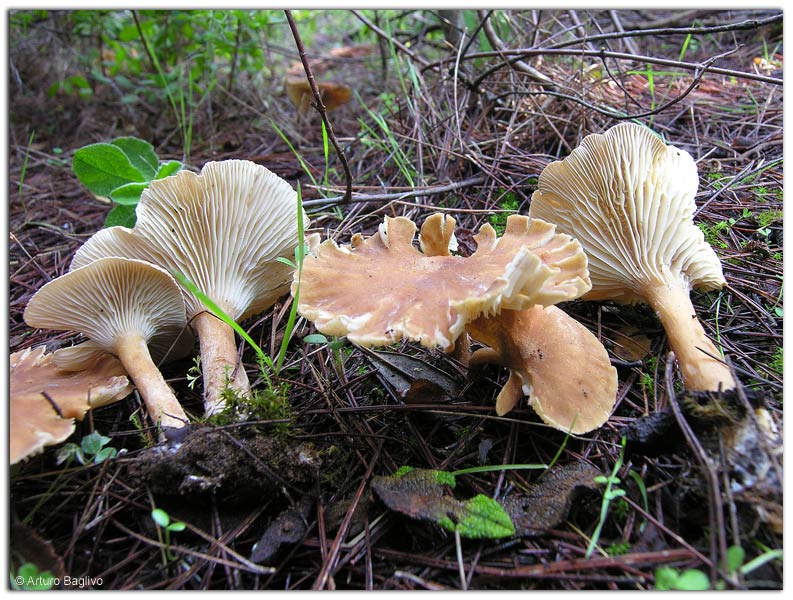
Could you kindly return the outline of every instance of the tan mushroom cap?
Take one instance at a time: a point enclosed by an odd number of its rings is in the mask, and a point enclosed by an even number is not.
[[[531,198],[530,215],[555,222],[560,230],[577,237],[588,255],[592,289],[584,298],[594,300],[612,299],[618,302],[648,302],[658,314],[680,365],[686,387],[695,390],[714,390],[736,386],[730,370],[717,359],[719,353],[698,321],[689,296],[692,286],[707,290],[718,289],[726,284],[717,254],[705,241],[703,233],[693,222],[698,181],[696,165],[687,152],[665,144],[647,129],[633,123],[622,123],[602,134],[589,135],[565,160],[549,164],[540,175],[538,189]]]
[[[73,259],[72,268],[78,268],[98,258],[110,256],[122,256],[150,261],[168,270],[182,273],[237,322],[267,309],[288,291],[293,269],[277,260],[278,256],[292,258],[297,241],[297,194],[290,184],[262,166],[243,160],[226,160],[206,163],[199,174],[187,171],[152,182],[143,193],[136,210],[137,220],[134,229],[115,227],[100,231],[86,242]],[[187,293],[185,299],[188,319],[206,309],[199,299]],[[304,225],[310,220],[304,215]]]
[[[10,464],[14,464],[41,451],[46,446],[57,444],[67,439],[75,429],[74,419],[81,420],[90,408],[97,408],[122,399],[132,392],[132,388],[119,361],[105,353],[86,370],[77,372],[69,372],[58,369],[53,358],[59,353],[46,353],[44,345],[13,353],[10,357],[10,391],[9,418]],[[58,407],[59,413],[41,392],[46,393]]]
[[[141,260],[112,257],[97,260],[47,283],[30,299],[23,317],[29,326],[48,329],[77,331],[86,335],[93,342],[85,347],[90,354],[99,347],[119,357],[125,369],[141,392],[154,421],[168,427],[180,427],[186,424],[186,415],[152,361],[163,356],[182,340],[186,325],[182,293],[172,276],[161,268]]]
[[[466,323],[479,316],[493,314],[505,308],[522,308],[535,304],[550,304],[580,296],[589,288],[585,257],[579,245],[568,236],[553,233],[553,225],[519,216],[510,216],[504,235],[499,239],[491,226],[485,225],[476,236],[477,250],[468,258],[450,255],[448,249],[453,237],[454,219],[432,216],[422,228],[421,238],[427,254],[412,246],[417,226],[406,217],[386,218],[378,233],[368,238],[355,233],[349,246],[339,246],[330,239],[320,245],[315,256],[306,256],[300,282],[298,313],[314,323],[318,330],[329,335],[347,336],[350,341],[363,346],[385,345],[403,338],[451,351],[458,336],[463,333]]]
[[[661,283],[689,288],[718,289],[726,285],[720,262],[712,248],[705,242],[703,233],[693,222],[698,181],[696,163],[687,152],[665,144],[647,128],[631,123],[622,123],[601,134],[588,135],[566,159],[549,164],[540,175],[537,190],[531,198],[530,216],[556,223],[558,229],[575,237],[587,252],[592,288],[584,299],[596,300],[611,299],[622,302],[645,302],[644,289]]]
[[[123,256],[147,260],[185,276],[218,305],[226,315],[237,321],[266,310],[288,291],[293,269],[276,259],[280,257],[293,257],[298,241],[297,218],[297,194],[288,183],[264,167],[246,160],[226,160],[206,163],[198,175],[187,170],[153,182],[143,194],[136,210],[137,222],[133,229],[118,227],[106,229],[93,236],[76,254],[71,267],[78,267],[104,256]],[[250,394],[250,384],[244,367],[240,364],[233,329],[208,312],[202,301],[185,290],[187,317],[200,340],[206,414],[212,414],[223,409],[221,394],[226,385],[243,396]],[[310,221],[303,212],[304,225]]]
[[[93,354],[99,348],[114,355],[120,339],[130,332],[141,333],[148,345],[153,360],[157,361],[173,350],[175,340],[181,339],[186,323],[182,293],[173,277],[161,268],[145,261],[116,257],[97,260],[51,281],[41,288],[30,300],[24,312],[26,324],[36,328],[77,331],[85,334],[93,343],[78,346]]]
[[[502,416],[510,411],[524,394],[529,397],[529,403],[545,423],[563,431],[580,434],[594,430],[606,422],[615,406],[618,381],[616,369],[611,365],[607,351],[594,335],[580,323],[555,306],[536,306],[520,311],[507,310],[494,317],[477,319],[469,325],[468,332],[475,339],[491,347],[474,352],[471,363],[494,362],[510,369],[510,377],[497,398],[496,413]]]

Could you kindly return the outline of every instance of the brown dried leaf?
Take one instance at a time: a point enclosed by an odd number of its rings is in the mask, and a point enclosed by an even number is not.
[[[602,474],[599,470],[585,463],[576,463],[553,468],[545,473],[538,483],[532,485],[526,494],[514,494],[503,500],[502,504],[514,523],[517,535],[528,536],[537,535],[556,526],[566,518],[576,497],[582,490],[598,488],[593,479]]]
[[[651,340],[645,335],[640,333],[637,328],[630,326],[613,331],[613,338],[614,344],[612,350],[613,354],[619,358],[626,361],[641,361],[651,353]]]

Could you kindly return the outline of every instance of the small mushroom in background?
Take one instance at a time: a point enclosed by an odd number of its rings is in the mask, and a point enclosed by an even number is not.
[[[305,77],[296,77],[287,77],[285,86],[288,97],[297,108],[299,115],[305,115],[315,98],[312,90]],[[349,102],[352,97],[352,90],[347,86],[341,83],[324,81],[316,84],[325,107],[327,111],[332,111]]]
[[[47,283],[30,300],[24,312],[25,322],[32,327],[82,332],[93,342],[83,349],[94,354],[97,346],[118,358],[139,391],[153,422],[164,430],[184,428],[188,421],[187,416],[154,362],[175,348],[178,353],[193,346],[186,343],[184,333],[186,322],[183,295],[174,278],[161,268],[140,260],[113,257],[96,260]]]
[[[611,365],[606,348],[587,328],[555,306],[544,307],[537,305],[529,309],[518,311],[504,310],[499,315],[475,320],[468,325],[468,332],[473,338],[489,347],[475,351],[470,359],[472,367],[483,363],[496,363],[509,368],[510,376],[497,398],[496,413],[503,416],[512,409],[524,394],[529,397],[529,403],[544,422],[558,429],[576,434],[586,433],[603,425],[609,417],[615,404],[618,381],[616,369]]]
[[[238,322],[269,308],[288,291],[294,268],[277,261],[278,257],[292,257],[298,242],[297,213],[297,193],[287,182],[264,167],[249,161],[235,159],[206,163],[198,175],[187,170],[153,182],[143,193],[136,210],[137,220],[134,228],[112,227],[96,233],[75,254],[71,268],[78,268],[102,257],[121,256],[146,260],[187,277],[229,317]],[[250,396],[250,382],[239,357],[233,329],[208,311],[199,298],[184,289],[187,318],[199,338],[204,387],[205,412],[207,416],[223,410],[224,404],[221,395],[226,386],[243,396]],[[307,227],[309,220],[304,212],[303,221]]]
[[[522,309],[537,304],[548,305],[580,296],[589,289],[585,257],[579,245],[568,236],[555,233],[553,226],[540,220],[514,215],[508,219],[504,235],[500,239],[487,223],[475,237],[478,249],[468,258],[440,253],[453,239],[454,220],[450,217],[432,216],[422,228],[421,243],[427,254],[412,246],[417,226],[406,217],[386,218],[376,234],[366,239],[360,234],[353,235],[350,246],[340,246],[330,239],[322,243],[314,255],[306,256],[300,281],[298,312],[326,335],[345,336],[352,342],[364,346],[386,345],[404,338],[451,353],[469,321],[481,316],[493,315],[504,309]],[[295,273],[293,295],[298,284]]]
[[[592,290],[583,298],[589,300],[612,300],[622,303],[647,302],[658,314],[679,364],[686,388],[692,390],[730,389],[736,385],[729,368],[718,359],[719,353],[698,320],[689,295],[692,287],[708,290],[720,289],[726,284],[718,257],[693,222],[698,181],[696,164],[687,152],[665,144],[648,129],[632,123],[622,123],[601,134],[588,135],[566,159],[549,164],[540,175],[538,189],[532,196],[529,215],[556,223],[559,229],[579,240],[588,256]]]
[[[63,371],[56,366],[54,358],[61,350],[48,354],[44,345],[27,349],[10,354],[9,389],[9,460],[12,465],[41,451],[45,447],[65,441],[75,429],[74,419],[81,420],[89,409],[96,408],[121,400],[133,391],[122,365],[118,360],[106,353],[98,357],[82,371]]]

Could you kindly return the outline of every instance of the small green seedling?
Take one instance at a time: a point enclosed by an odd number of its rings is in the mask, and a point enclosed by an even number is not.
[[[80,148],[75,152],[72,164],[72,169],[79,180],[94,196],[111,200],[115,205],[106,217],[105,227],[120,225],[130,227],[135,225],[135,208],[140,199],[142,193],[152,181],[172,175],[180,170],[183,166],[181,162],[173,160],[161,162],[150,143],[134,137],[119,137],[108,143],[96,143]]]
[[[598,542],[603,527],[607,518],[611,502],[625,495],[627,491],[617,487],[622,481],[616,476],[624,462],[624,456],[626,440],[623,436],[621,443],[621,448],[619,456],[610,475],[608,476],[599,476],[594,479],[595,483],[605,484],[600,516],[598,523],[589,542],[585,555],[586,559],[590,558]]]
[[[74,459],[81,464],[85,465],[89,463],[98,464],[117,456],[119,450],[106,445],[111,442],[111,438],[100,434],[96,430],[82,439],[80,444],[70,443],[66,444],[58,450],[56,457],[57,464],[67,463]]]
[[[688,569],[681,572],[677,569],[672,567],[659,567],[655,572],[655,590],[665,590],[703,591],[710,589],[710,582],[707,575],[699,569]]]
[[[159,531],[164,532],[165,553],[168,560],[173,560],[174,558],[170,548],[171,544],[171,533],[183,531],[186,527],[186,523],[179,521],[172,522],[169,514],[164,510],[156,507],[151,513],[151,517],[157,526]]]

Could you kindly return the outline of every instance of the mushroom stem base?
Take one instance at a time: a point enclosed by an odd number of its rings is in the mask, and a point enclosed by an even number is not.
[[[137,387],[152,420],[156,424],[162,428],[181,428],[186,426],[188,422],[187,416],[175,395],[154,363],[150,355],[146,341],[141,335],[127,336],[116,345],[115,352],[130,377]]]
[[[250,396],[251,390],[247,374],[238,357],[238,352],[233,329],[214,315],[204,311],[195,316],[192,323],[199,339],[204,389],[204,403],[206,417],[224,411],[225,403],[222,397],[222,392],[227,386],[241,396]]]
[[[669,343],[677,358],[686,389],[701,391],[714,391],[720,389],[733,389],[736,383],[728,367],[716,358],[721,355],[719,351],[707,336],[697,316],[688,291],[675,286],[662,285],[645,292],[645,298],[659,316],[668,338]]]

